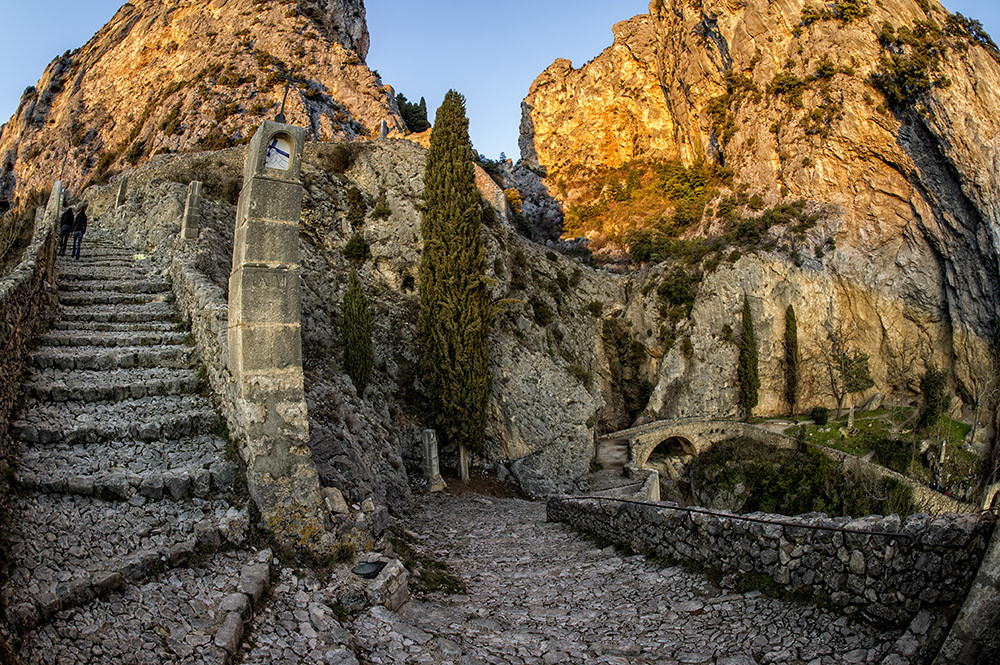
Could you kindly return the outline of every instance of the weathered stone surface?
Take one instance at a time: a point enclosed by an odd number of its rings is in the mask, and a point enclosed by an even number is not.
[[[284,85],[276,74],[299,62],[296,77],[307,81],[304,87],[293,87],[284,112],[291,124],[308,127],[313,138],[349,139],[377,134],[381,121],[386,121],[392,134],[401,135],[405,130],[391,90],[364,64],[369,42],[362,0],[300,0],[293,8],[277,3],[264,5],[248,0],[218,0],[207,5],[178,7],[169,1],[126,4],[89,43],[52,61],[31,93],[26,95],[0,137],[0,154],[9,156],[0,167],[1,197],[40,187],[64,166],[65,179],[75,189],[92,175],[100,152],[124,141],[136,127],[142,160],[162,149],[181,152],[196,147],[203,136],[222,142],[248,137],[263,118],[273,118],[282,100]],[[263,27],[250,44],[244,40],[250,14]],[[148,55],[141,68],[135,66],[134,54],[140,50]],[[235,110],[218,121],[216,112],[231,103]],[[214,67],[212,54],[227,53],[224,63]],[[212,92],[206,100],[197,91],[201,82]],[[149,90],[163,93],[150,99]],[[112,163],[125,163],[122,155]]]
[[[763,251],[712,272],[700,286],[693,313],[669,339],[691,339],[666,350],[654,337],[646,341],[656,388],[644,419],[735,414],[735,345],[723,329],[732,325],[745,293],[750,298],[758,334],[762,384],[759,413],[781,413],[781,339],[785,307],[795,305],[802,357],[816,357],[829,342],[824,327],[833,318],[857,332],[855,345],[870,356],[875,386],[862,396],[911,394],[920,373],[933,362],[953,375],[965,417],[975,414],[974,398],[991,379],[986,344],[1000,297],[998,278],[1000,179],[996,178],[999,84],[983,89],[982,80],[1000,81],[1000,64],[986,50],[962,36],[949,43],[940,74],[951,84],[930,89],[913,108],[890,112],[870,78],[887,52],[876,36],[884,23],[911,29],[921,20],[943,25],[948,14],[939,3],[909,0],[871,5],[871,14],[852,21],[820,20],[804,26],[801,3],[666,0],[650,4],[650,12],[614,25],[615,43],[579,69],[560,58],[535,80],[524,103],[521,134],[522,172],[546,174],[544,190],[529,183],[524,187],[540,206],[555,198],[565,209],[594,202],[588,174],[640,160],[715,161],[734,171],[734,188],[761,195],[766,206],[803,198],[822,216],[818,225],[798,238],[774,229],[775,251]],[[626,315],[637,331],[656,331],[661,321],[655,303],[633,295]],[[782,71],[806,81],[801,106],[768,89]],[[832,404],[819,376],[800,376],[800,404]],[[595,242],[647,223],[639,217],[612,220],[613,228],[588,230]],[[852,63],[823,84],[813,78],[818,62]],[[709,216],[692,234],[717,236],[725,227]],[[891,377],[894,367],[904,366],[919,359],[906,386]],[[733,76],[744,76],[754,91],[733,90]],[[832,110],[817,134],[809,118]],[[640,278],[632,293],[658,283]],[[725,122],[711,111],[721,100]]]
[[[723,586],[736,585],[744,573],[753,572],[767,576],[790,592],[797,591],[830,598],[833,604],[853,613],[860,612],[874,620],[906,625],[926,608],[933,614],[949,614],[948,600],[938,592],[946,588],[960,595],[969,587],[986,549],[986,537],[993,529],[992,519],[983,519],[977,541],[957,548],[926,544],[920,536],[934,529],[954,534],[963,532],[968,516],[951,514],[935,519],[936,528],[925,524],[926,531],[913,534],[910,528],[875,517],[846,522],[833,520],[819,513],[792,517],[754,513],[752,517],[765,520],[765,524],[744,521],[726,514],[703,514],[671,509],[677,504],[622,504],[611,501],[564,498],[550,498],[547,513],[549,519],[562,521],[584,532],[666,560],[690,560],[724,571]],[[848,528],[861,534],[842,534],[846,548],[831,548],[828,543],[831,532],[807,527]],[[866,561],[892,563],[893,571],[875,577]],[[871,536],[864,532],[884,530],[888,533],[917,535],[914,540]],[[795,547],[789,548],[782,543],[789,530],[794,530]],[[946,568],[940,563],[945,552],[949,563]],[[933,568],[925,563],[928,559],[937,563]],[[688,605],[684,611],[697,611]]]

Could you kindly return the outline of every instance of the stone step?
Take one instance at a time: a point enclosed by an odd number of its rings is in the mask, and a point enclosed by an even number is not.
[[[99,305],[142,304],[157,302],[173,302],[173,295],[169,291],[156,293],[135,292],[129,293],[106,291],[102,292],[59,292],[59,302],[64,306],[72,306],[79,307]]]
[[[124,347],[112,348],[100,346],[64,347],[42,347],[31,354],[31,365],[38,369],[52,368],[66,370],[105,370],[160,367],[164,368],[187,369],[191,368],[197,355],[194,347],[179,345],[161,346]]]
[[[122,293],[165,293],[171,290],[170,282],[161,278],[148,279],[118,280],[111,282],[104,280],[91,280],[85,279],[69,280],[59,285],[60,294],[74,292],[95,292],[112,291]]]
[[[158,271],[152,266],[144,266],[127,269],[91,268],[80,266],[59,266],[57,269],[59,285],[83,282],[101,282],[112,284],[119,282],[130,282],[163,279]]]
[[[131,570],[148,566],[153,572],[143,585],[125,584],[112,597],[108,592],[83,594],[84,600],[68,594],[66,604],[58,596],[32,630],[24,635],[21,656],[21,665],[83,665],[100,663],[110,665],[139,664],[230,665],[241,645],[246,622],[250,620],[250,608],[261,598],[250,596],[259,588],[262,594],[270,586],[268,564],[260,561],[272,557],[271,551],[255,552],[242,550],[221,553],[206,562],[185,554],[179,547],[164,564],[131,562]],[[89,579],[79,589],[97,588]],[[84,603],[88,604],[85,611],[72,609]],[[321,658],[310,662],[335,662]],[[295,655],[294,662],[306,662]]]
[[[85,346],[104,347],[141,347],[168,346],[184,344],[190,335],[184,332],[130,331],[107,332],[59,330],[45,334],[39,338],[39,346],[56,347],[81,347]]]
[[[105,442],[94,444],[73,444],[59,443],[29,448],[22,452],[15,476],[18,485],[28,491],[89,496],[110,500],[129,500],[138,495],[153,500],[169,499],[206,498],[212,493],[224,493],[232,490],[240,470],[236,463],[224,460],[226,440],[210,435],[201,435],[168,442]]]
[[[139,495],[127,503],[73,495],[29,494],[18,501],[19,520],[10,533],[12,574],[3,593],[9,598],[8,610],[22,628],[36,627],[55,617],[55,613],[91,603],[94,599],[155,577],[163,571],[195,563],[199,553],[214,551],[225,542],[239,546],[245,543],[247,520],[246,513],[220,500],[210,501],[195,499],[183,502],[148,501]],[[239,580],[241,568],[237,563],[231,575]],[[22,655],[33,653],[22,649]]]
[[[107,322],[136,322],[159,321],[173,321],[178,315],[176,310],[172,305],[165,303],[151,303],[144,305],[138,305],[111,307],[96,307],[90,308],[64,307],[61,316],[62,320],[69,322],[84,321]]]
[[[19,417],[13,424],[13,430],[21,441],[28,444],[48,444],[56,442],[71,444],[121,440],[150,441],[165,439],[180,439],[194,435],[210,434],[220,428],[223,422],[208,399],[199,395],[162,396],[87,404],[76,402],[65,403],[25,400]]]
[[[188,328],[184,324],[172,321],[57,321],[52,324],[52,330],[63,331],[73,331],[88,332],[92,331],[109,332],[154,331],[161,332],[186,332]]]
[[[197,392],[202,388],[203,382],[195,370],[160,368],[135,368],[127,370],[94,371],[90,370],[64,370],[48,369],[34,372],[22,385],[24,394],[40,401],[64,402],[77,400],[87,402],[112,401],[161,395],[176,395]]]

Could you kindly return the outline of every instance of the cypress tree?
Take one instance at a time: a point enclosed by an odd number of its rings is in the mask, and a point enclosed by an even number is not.
[[[738,371],[739,403],[745,419],[749,421],[752,415],[753,408],[757,405],[760,383],[758,369],[758,352],[751,311],[748,299],[745,295],[744,300],[742,318],[742,331],[739,349]]]
[[[475,184],[472,147],[469,137],[464,97],[451,89],[438,111],[432,133],[425,177],[424,206],[421,225],[423,249],[419,271],[420,310],[417,331],[421,352],[421,369],[433,420],[443,441],[459,448],[463,460],[465,450],[480,451],[484,443],[487,408],[491,385],[488,367],[488,341],[494,316],[487,288],[485,252],[481,236],[480,196]]]
[[[785,332],[785,363],[784,367],[785,377],[785,399],[789,407],[791,415],[794,417],[796,413],[799,371],[798,362],[797,321],[793,306],[789,305],[786,311]]]
[[[359,395],[363,394],[368,384],[373,364],[372,333],[371,317],[368,302],[362,290],[356,271],[352,268],[349,279],[347,292],[343,304],[342,329],[342,340],[344,351],[344,369],[350,377]]]

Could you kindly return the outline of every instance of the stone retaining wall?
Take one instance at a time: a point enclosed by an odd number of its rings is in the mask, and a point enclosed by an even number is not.
[[[24,364],[31,341],[47,327],[57,307],[54,275],[57,234],[54,229],[60,212],[61,184],[55,183],[47,208],[37,210],[33,237],[20,262],[10,274],[0,279],[0,561],[7,561],[7,538],[10,530],[8,519],[12,494],[9,482],[11,465],[16,456],[16,442],[11,438],[9,429],[12,413],[17,401]],[[0,650],[4,649],[5,631],[0,624]],[[0,598],[0,617],[7,616]]]
[[[817,514],[789,517],[756,513],[748,516],[794,525],[752,523],[724,513],[719,516],[678,511],[675,504],[633,504],[602,500],[555,497],[547,503],[548,520],[565,522],[587,533],[630,547],[636,551],[669,559],[693,561],[724,572],[723,586],[735,586],[742,574],[756,573],[765,575],[786,590],[826,600],[850,614],[861,613],[870,619],[904,625],[924,609],[937,609],[962,602],[983,557],[993,526],[993,520],[969,515],[948,514],[933,519],[925,515],[915,515],[900,521],[900,517],[832,518]],[[802,528],[793,525],[837,527],[913,536],[912,542],[888,537]]]

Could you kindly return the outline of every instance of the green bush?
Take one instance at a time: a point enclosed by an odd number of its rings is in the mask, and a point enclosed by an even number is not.
[[[534,321],[540,326],[544,327],[549,325],[554,319],[554,314],[552,309],[545,300],[534,295],[529,298],[529,303],[532,309]]]
[[[868,0],[835,0],[833,12],[834,16],[844,22],[849,22],[853,20],[867,16],[872,12],[868,4]]]
[[[347,219],[352,229],[357,229],[363,224],[368,206],[364,196],[360,190],[356,187],[352,187],[347,191],[348,204]]]
[[[368,242],[359,234],[355,232],[348,241],[343,250],[344,257],[354,264],[360,264],[367,260],[370,256],[370,248]]]
[[[874,458],[877,463],[896,472],[905,474],[908,469],[911,457],[911,451],[907,443],[879,434],[866,434],[859,437],[861,444],[874,452]]]
[[[809,413],[810,418],[814,421],[817,426],[824,426],[828,424],[829,420],[829,410],[824,407],[818,406],[812,408]]]
[[[371,316],[367,299],[362,290],[356,271],[352,268],[349,278],[348,288],[343,304],[342,329],[342,338],[344,353],[344,367],[356,389],[359,396],[363,395],[368,384],[373,366],[372,330]]]
[[[883,478],[870,471],[844,470],[838,462],[811,446],[801,450],[779,450],[747,438],[737,438],[718,443],[691,463],[689,471],[693,486],[731,490],[742,484],[746,492],[742,497],[743,505],[737,507],[738,512],[762,511],[795,516],[807,512],[823,512],[832,516],[860,517],[875,514],[895,514],[906,515],[916,511],[910,487],[893,478]]]
[[[386,197],[379,200],[372,213],[372,218],[377,220],[388,219],[391,215],[392,211]]]
[[[772,80],[767,89],[769,94],[787,97],[792,106],[800,108],[803,106],[803,93],[808,89],[809,85],[807,81],[796,75],[790,72],[784,71],[777,74]]]

